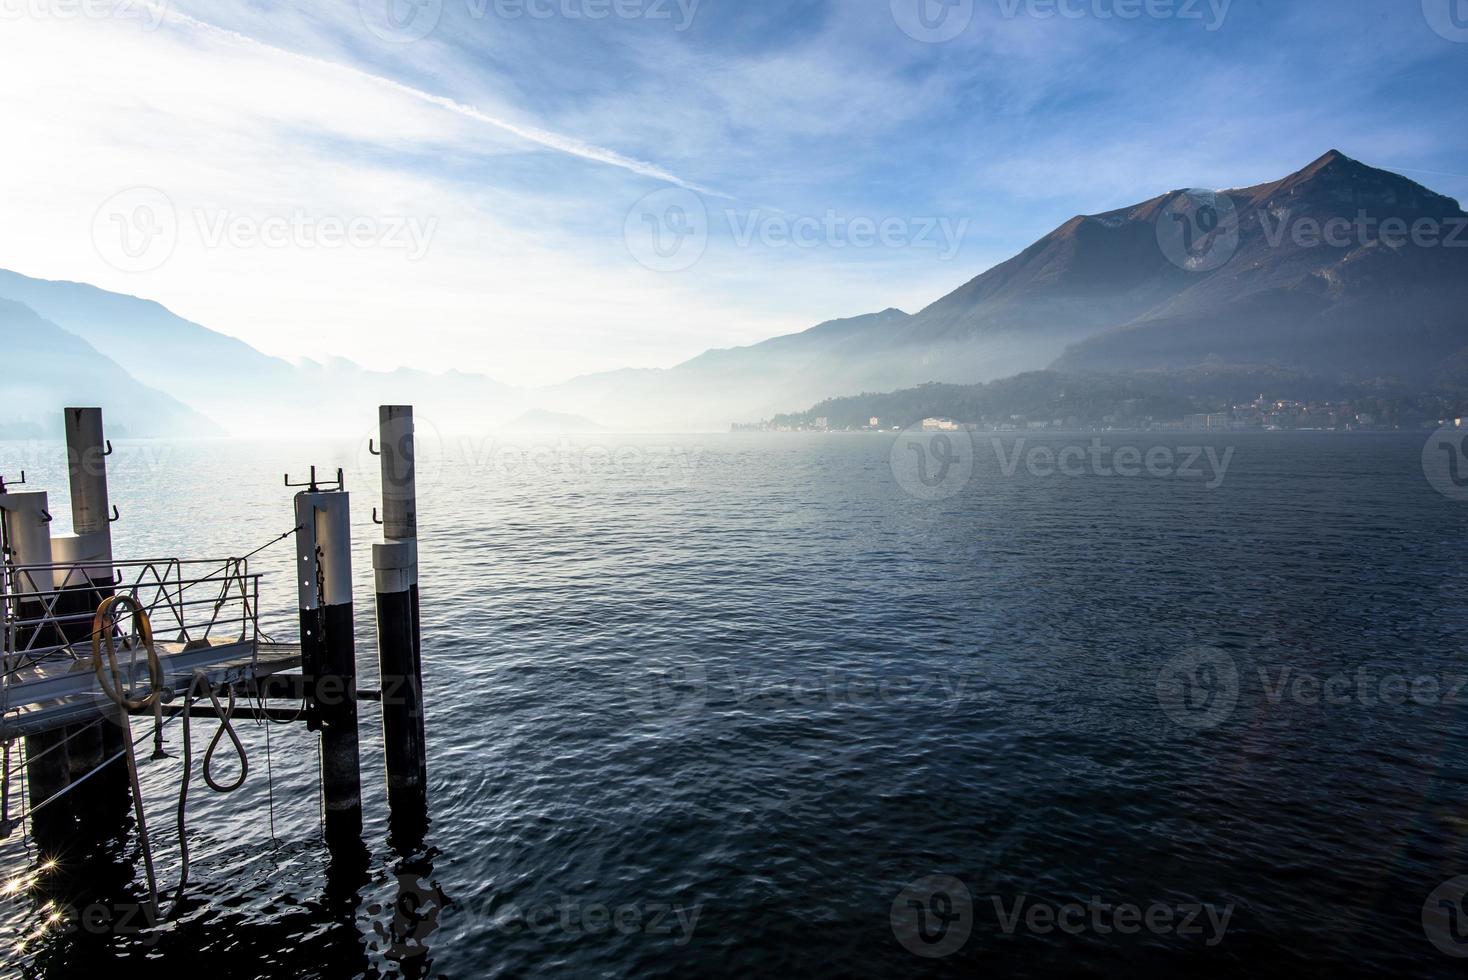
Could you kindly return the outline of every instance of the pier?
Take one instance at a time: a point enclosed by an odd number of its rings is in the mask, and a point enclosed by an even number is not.
[[[410,406],[386,406],[380,413],[383,541],[374,547],[375,605],[382,689],[364,691],[357,686],[356,605],[352,587],[350,494],[339,469],[330,480],[284,476],[281,505],[283,535],[244,557],[133,558],[113,555],[111,528],[125,513],[110,502],[106,466],[112,445],[105,439],[100,408],[66,408],[66,433],[73,534],[53,534],[50,494],[21,473],[0,474],[0,633],[3,637],[3,682],[0,686],[0,741],[5,759],[0,784],[0,839],[22,832],[33,840],[41,867],[53,867],[83,843],[135,834],[142,850],[155,913],[160,900],[147,833],[148,812],[177,809],[184,820],[190,778],[199,767],[210,789],[227,794],[245,783],[250,765],[230,725],[239,718],[301,724],[318,734],[324,836],[333,865],[359,867],[364,857],[359,747],[360,705],[380,706],[386,751],[390,823],[406,855],[427,829],[427,756],[423,717],[413,416]],[[293,538],[296,544],[299,637],[275,639],[261,631],[261,575],[251,570],[250,557]],[[137,773],[149,763],[149,741],[161,759],[164,728],[181,721],[185,732],[185,769],[178,799],[144,800]],[[241,755],[238,781],[222,785],[212,777],[210,758],[226,733]],[[192,760],[187,732],[194,721],[218,730],[203,760]],[[188,858],[185,844],[178,893],[186,887]]]

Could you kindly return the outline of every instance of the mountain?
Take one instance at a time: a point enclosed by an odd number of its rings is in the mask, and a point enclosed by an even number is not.
[[[230,431],[238,433],[282,428],[355,433],[369,428],[379,403],[414,403],[442,429],[479,427],[486,416],[507,418],[526,407],[520,392],[486,377],[454,371],[438,374],[406,369],[375,373],[343,358],[295,364],[264,354],[242,341],[180,317],[158,303],[78,283],[36,279],[0,269],[0,298],[24,303],[48,319],[105,352],[143,383],[168,391]]]
[[[61,409],[66,406],[102,404],[106,408],[109,433],[119,437],[206,436],[223,434],[220,428],[170,395],[139,382],[122,367],[81,338],[61,329],[23,304],[0,299],[0,335],[4,335],[7,363],[24,367],[6,373],[4,402],[0,404],[0,436],[11,438],[51,437],[61,433],[62,423]]]
[[[0,270],[0,298],[18,300],[105,353],[145,384],[164,390],[236,432],[266,427],[359,432],[381,402],[411,402],[442,431],[488,431],[535,407],[598,419],[609,428],[654,431],[715,429],[802,408],[826,398],[940,382],[968,385],[1049,368],[1065,372],[1241,368],[1425,387],[1468,382],[1468,228],[1459,203],[1406,179],[1331,151],[1295,174],[1264,184],[1207,195],[1180,189],[1116,211],[1074,217],[1031,246],[912,315],[896,309],[826,323],[747,347],[709,351],[672,368],[611,371],[536,390],[512,388],[480,374],[370,371],[344,359],[292,364],[182,318],[158,304],[76,283],[47,282]],[[1389,242],[1381,233],[1385,219],[1437,231],[1435,244]],[[1308,233],[1344,223],[1349,232],[1337,242],[1312,240]]]
[[[830,323],[745,348],[710,352],[667,371],[624,373],[579,379],[556,390],[569,406],[589,398],[598,418],[622,418],[633,403],[654,418],[700,418],[746,406],[740,421],[761,418],[835,396],[902,389],[933,382],[972,384],[1052,367],[1066,372],[1235,367],[1429,386],[1468,379],[1468,232],[1459,203],[1398,175],[1361,164],[1334,150],[1283,179],[1214,195],[1179,189],[1126,208],[1072,218],[1035,243],[911,316],[896,310]],[[1437,231],[1436,245],[1388,242],[1380,233],[1387,218]],[[1335,243],[1311,238],[1334,224]]]
[[[1468,361],[1468,218],[1457,202],[1393,173],[1369,167],[1333,150],[1303,170],[1281,180],[1219,194],[1237,227],[1237,243],[1225,243],[1232,254],[1220,267],[1202,274],[1190,274],[1141,312],[1074,346],[1056,364],[1065,369],[1179,368],[1210,362],[1275,365],[1340,377],[1392,377],[1420,385],[1438,384]],[[1094,220],[1097,239],[1141,237],[1157,216],[1178,210],[1180,191]],[[1399,222],[1400,236],[1384,222]]]

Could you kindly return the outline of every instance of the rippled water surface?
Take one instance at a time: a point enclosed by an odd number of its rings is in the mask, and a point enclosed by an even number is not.
[[[297,726],[269,729],[240,723],[253,763],[246,789],[224,798],[195,785],[189,806],[194,885],[181,922],[144,936],[43,926],[49,913],[23,891],[0,898],[7,964],[37,976],[92,972],[116,961],[224,976],[591,976],[1224,973],[1262,964],[1312,975],[1364,971],[1458,975],[1423,924],[1423,905],[1436,887],[1468,871],[1464,571],[1468,510],[1427,486],[1420,436],[1263,435],[1208,439],[1235,456],[1220,487],[1189,477],[1008,474],[983,436],[972,481],[956,497],[928,502],[904,493],[892,474],[893,435],[610,437],[500,444],[433,435],[425,440],[420,510],[432,821],[427,854],[397,855],[388,840],[377,709],[364,705],[367,880],[329,888],[320,844],[314,741]],[[118,556],[243,554],[292,525],[282,471],[345,466],[356,528],[359,650],[365,683],[374,671],[369,570],[377,476],[359,446],[119,444],[112,475]],[[915,956],[901,890],[935,874],[962,881],[953,924],[971,935],[946,959]],[[143,763],[159,878],[176,881],[177,732],[172,761]],[[1172,928],[1047,927],[1028,910],[1076,903],[1173,909]],[[260,554],[270,632],[294,634],[290,544]],[[0,444],[0,471],[20,462],[67,512],[59,446]],[[1222,937],[1178,928],[1192,905],[1230,913]],[[35,855],[18,833],[0,846],[8,874],[25,876]],[[96,889],[138,893],[129,848]],[[1107,445],[1149,447],[1156,437],[1107,435]],[[1091,437],[1044,436],[1029,445],[1085,445]],[[1174,683],[1201,676],[1203,696]]]

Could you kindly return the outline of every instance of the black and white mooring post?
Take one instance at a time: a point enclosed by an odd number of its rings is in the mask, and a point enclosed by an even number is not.
[[[64,409],[73,534],[52,537],[53,562],[68,569],[58,571],[59,611],[69,617],[63,628],[67,641],[85,649],[90,640],[93,614],[116,590],[111,524],[119,516],[110,506],[106,458],[111,454],[111,444],[105,439],[102,409],[69,407]],[[80,779],[123,751],[130,730],[125,714],[113,713],[105,724],[69,728],[72,779]],[[106,824],[119,828],[130,799],[125,765],[119,760],[91,781],[82,811]]]
[[[0,492],[0,537],[3,541],[8,586],[16,620],[14,649],[19,653],[29,649],[40,651],[54,648],[63,641],[52,625],[45,624],[49,607],[55,603],[53,575],[48,571],[22,571],[23,566],[47,567],[52,563],[51,519],[48,494],[43,491],[15,491]],[[27,777],[32,810],[31,829],[42,852],[52,855],[67,844],[74,830],[70,800],[63,798],[36,810],[36,806],[65,791],[71,782],[66,734],[59,730],[26,737]]]
[[[341,470],[334,485],[324,489],[317,481],[313,466],[310,483],[295,498],[298,579],[302,653],[308,727],[321,733],[322,784],[327,844],[334,853],[361,851],[362,815],[357,702],[349,495],[344,491]]]
[[[373,547],[387,788],[393,821],[407,835],[421,834],[426,818],[427,765],[422,677],[417,544],[416,457],[413,411],[410,406],[381,406],[379,420],[384,540]]]

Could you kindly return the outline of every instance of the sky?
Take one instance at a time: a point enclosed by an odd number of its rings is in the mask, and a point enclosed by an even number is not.
[[[184,316],[288,359],[341,356],[371,368],[475,371],[515,385],[542,385],[605,369],[671,366],[710,348],[736,346],[893,306],[914,312],[1065,222],[1184,187],[1236,187],[1285,176],[1332,148],[1468,200],[1468,0],[529,0],[0,0],[0,267],[155,299]]]

